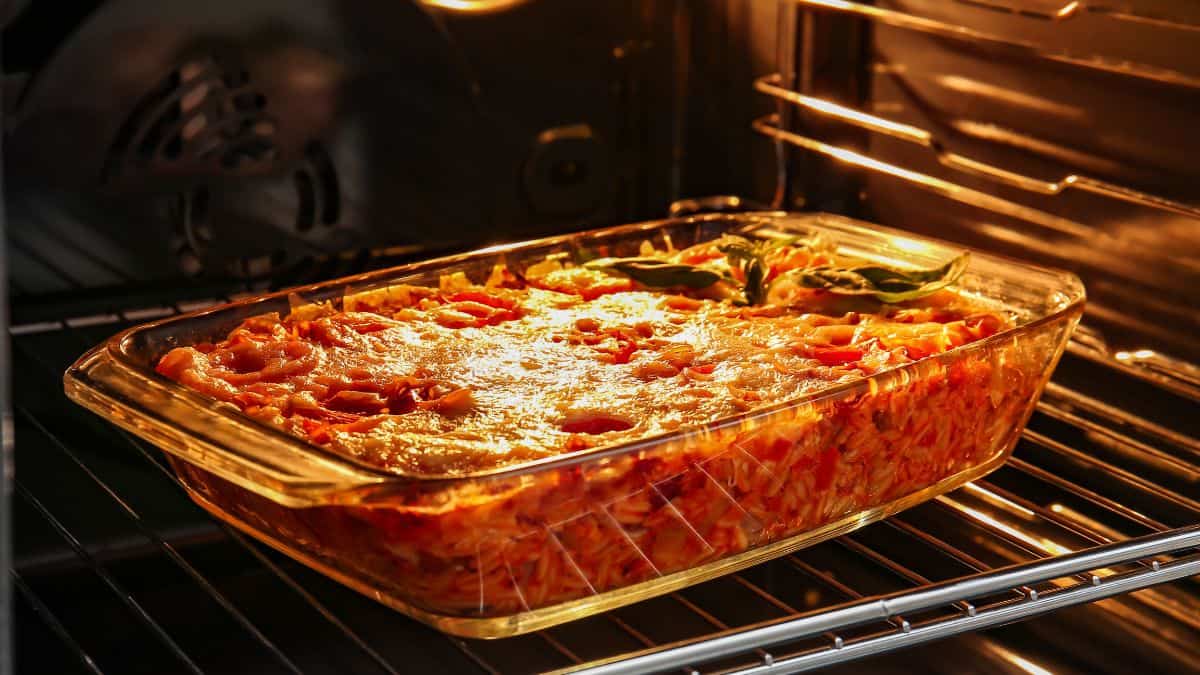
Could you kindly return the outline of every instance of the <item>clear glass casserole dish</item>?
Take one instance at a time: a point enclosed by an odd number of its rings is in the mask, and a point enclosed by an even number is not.
[[[447,274],[485,279],[498,263],[517,269],[562,253],[601,249],[609,255],[636,255],[650,241],[688,247],[733,233],[749,238],[821,234],[837,242],[838,253],[877,264],[923,266],[944,262],[958,251],[937,242],[831,215],[750,214],[705,216],[625,226],[498,247],[253,298],[128,329],[82,356],[64,376],[70,398],[162,448],[191,496],[213,515],[372,598],[450,633],[475,637],[502,637],[535,630],[694,584],[859,528],[982,476],[1005,462],[1083,311],[1084,290],[1075,276],[976,253],[952,291],[1006,315],[1008,326],[988,337],[763,407],[627,442],[585,448],[458,475],[432,475],[371,465],[287,433],[156,373],[155,366],[172,348],[218,339],[250,317],[293,311],[299,299],[331,306],[404,285],[436,287]]]

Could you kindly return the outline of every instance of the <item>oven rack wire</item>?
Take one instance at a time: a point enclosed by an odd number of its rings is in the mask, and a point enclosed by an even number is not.
[[[1052,232],[1076,238],[1104,238],[1103,234],[1079,222],[935,176],[883,161],[867,154],[827,143],[784,128],[779,113],[772,113],[753,121],[752,128],[760,134],[780,142],[834,159],[851,166],[887,175],[917,188],[963,204],[983,209],[1041,227]],[[959,169],[968,161],[972,172],[1028,190],[1045,194],[1061,194],[1063,183],[1077,186],[1089,184],[1084,188],[1117,199],[1170,212],[1200,218],[1200,209],[1131,189],[1073,175],[1058,183],[1048,183],[954,155],[949,160]],[[812,98],[771,85],[768,81],[760,80],[761,86],[785,92],[789,103],[804,99],[806,105],[825,113],[851,120],[858,126],[877,131],[885,126],[895,129],[906,127],[926,138],[931,138],[927,132],[848,109],[832,102]],[[1131,259],[1124,262],[1106,258],[1101,262],[1109,262],[1135,273],[1134,263],[1173,264],[1167,259],[1135,248],[1127,250]],[[888,135],[907,135],[907,131],[897,131]],[[939,152],[939,160],[949,156]]]
[[[1180,216],[1200,222],[1200,204],[1188,203],[1068,170],[1056,179],[1041,178],[952,151],[930,124],[924,128],[804,92],[812,81],[811,65],[802,60],[802,70],[794,75],[797,87],[786,86],[790,78],[779,72],[756,77],[752,88],[774,101],[777,110],[752,121],[752,130],[775,141],[779,171],[776,204],[784,184],[785,148],[799,149],[946,199],[1021,222],[1020,231],[1007,230],[1002,238],[986,222],[969,224],[973,234],[1004,244],[1015,244],[1058,265],[1069,265],[1104,278],[1115,274],[1145,288],[1160,288],[1166,272],[1171,278],[1193,279],[1200,268],[1159,245],[1144,246],[1126,235],[1104,231],[1053,211],[1002,196],[1002,192],[971,187],[958,179],[926,172],[879,158],[869,150],[859,150],[832,144],[799,130],[794,113],[803,112],[811,118],[833,123],[921,149],[949,175],[979,179],[994,187],[1031,196],[1038,204],[1048,204],[1072,192],[1084,193],[1149,211],[1168,219]],[[1193,396],[1200,392],[1200,369],[1192,363],[1151,349],[1109,350],[1097,333],[1080,342],[1089,348],[1088,355],[1140,367],[1140,372],[1156,378],[1166,387],[1183,389]],[[1111,303],[1130,303],[1128,293],[1115,293],[1108,297],[1089,297],[1088,313],[1094,320],[1135,327],[1139,332],[1165,338],[1160,323],[1131,315]],[[884,21],[891,9],[857,14],[856,3],[788,0],[788,4],[805,8],[804,26],[811,26],[812,11],[844,10],[868,20]],[[886,62],[873,63],[875,72],[889,74],[893,69]],[[1023,137],[1024,141],[1036,146],[1043,140]],[[960,40],[970,36],[955,33]]]
[[[880,160],[867,154],[830,144],[784,128],[779,114],[773,113],[755,120],[751,125],[755,131],[776,141],[836,160],[846,165],[886,175],[904,182],[916,188],[962,204],[983,209],[1041,227],[1053,232],[1064,234],[1076,240],[1103,239],[1103,235],[1076,221],[938,177]],[[1094,265],[1107,265],[1131,279],[1143,278],[1147,265],[1161,264],[1171,266],[1172,262],[1160,256],[1134,248],[1122,259],[1098,247],[1092,253],[1092,260],[1084,261]]]
[[[831,119],[929,149],[941,165],[956,171],[983,177],[997,183],[1040,195],[1053,196],[1068,190],[1080,190],[1141,206],[1200,219],[1200,207],[1183,203],[1084,175],[1073,173],[1054,181],[1048,181],[1018,173],[947,150],[933,133],[924,129],[851,108],[826,99],[805,95],[782,86],[782,75],[775,73],[758,78],[754,83],[754,88],[761,93]],[[1045,222],[1056,224],[1057,229],[1071,235],[1094,234],[1086,225],[1056,218]]]
[[[1086,0],[1062,0],[1061,4],[1056,5],[1045,3],[1039,6],[1036,2],[1013,2],[1002,0],[955,0],[962,4],[1004,13],[1057,22],[1062,22],[1089,14],[1094,14],[1111,20],[1139,24],[1144,24],[1181,31],[1200,31],[1200,24],[1185,19],[1169,17],[1158,13],[1141,11],[1104,2],[1090,2]]]
[[[927,505],[942,520],[978,529],[1023,562],[1003,569],[907,512],[875,526],[908,546],[952,561],[967,574],[937,581],[873,544],[865,531],[840,538],[829,545],[896,579],[902,590],[888,594],[858,590],[797,552],[776,564],[841,601],[805,612],[747,571],[723,581],[775,611],[773,621],[745,623],[718,616],[682,591],[665,601],[699,619],[705,628],[684,640],[658,641],[617,611],[588,623],[620,635],[630,648],[598,656],[552,629],[538,633],[518,646],[442,637],[472,669],[505,673],[531,649],[555,655],[547,665],[562,670],[603,673],[650,672],[684,664],[698,672],[714,657],[738,662],[722,672],[795,672],[858,658],[1200,574],[1200,525],[1200,504],[1192,495],[1165,490],[1127,470],[1031,427],[1001,481],[991,476]],[[167,533],[159,531],[59,428],[52,419],[20,404],[16,411],[17,438],[38,437],[118,507],[132,528],[204,593],[285,672],[304,672],[306,667],[240,607],[241,601],[206,577]],[[1183,481],[1200,478],[1200,440],[1111,406],[1061,384],[1049,385],[1037,415],[1093,435],[1101,434],[1128,453],[1146,455]],[[61,321],[33,332],[18,325],[10,331],[15,355],[46,382],[55,382],[70,358],[119,326],[184,309],[175,306],[123,311],[117,308],[84,321]],[[55,504],[18,474],[15,496],[38,514],[135,619],[187,672],[206,671],[140,600],[107,569],[109,564],[55,513]],[[213,534],[242,549],[381,672],[403,672],[404,664],[346,619],[320,594],[310,589],[310,573],[222,524]],[[17,593],[86,670],[102,672],[98,663],[19,568],[11,571]],[[1137,604],[1200,631],[1200,594],[1165,586],[1132,595]],[[107,430],[124,447],[109,450],[133,454],[186,500],[181,487],[157,450],[124,431]],[[1075,473],[1100,471],[1113,476],[1115,496],[1062,472],[1061,462],[1076,465]],[[1022,481],[1037,482],[1071,497],[1049,505],[1020,492]],[[1123,503],[1129,495],[1156,504],[1153,516]],[[101,429],[105,425],[82,410],[67,410],[80,424]],[[1099,520],[1089,509],[1124,524],[1120,532]],[[47,353],[49,343],[59,344],[59,352]],[[1049,538],[1038,533],[1048,528],[1057,534]],[[60,395],[57,406],[72,407]]]
[[[1200,89],[1200,78],[1180,71],[1125,59],[1115,59],[1096,53],[1079,53],[931,18],[914,13],[865,3],[842,0],[787,0],[802,9],[835,13],[866,19],[881,25],[971,44],[1005,50],[1009,53],[1084,69],[1164,85],[1189,89]],[[1029,0],[956,0],[960,4],[1032,18],[1063,22],[1089,14],[1130,24],[1139,24],[1175,31],[1185,36],[1200,30],[1200,24],[1188,20],[1126,10],[1104,3],[1066,0],[1054,10],[1043,4],[1040,8]]]
[[[881,598],[869,599],[784,622],[757,627],[577,671],[600,675],[666,671],[677,665],[698,663],[871,622],[900,622],[893,631],[849,644],[839,637],[828,648],[780,659],[766,653],[760,666],[741,669],[738,673],[781,673],[805,671],[851,659],[1000,624],[1042,613],[1200,574],[1200,552],[1163,564],[1153,560],[1148,568],[1105,577],[1091,571],[1108,565],[1140,560],[1164,553],[1173,553],[1200,545],[1200,525],[1067,555],[1034,565],[1025,565]],[[1075,575],[1084,575],[1087,580],[1043,595],[1031,587],[1020,600],[980,611],[968,599]],[[915,627],[901,616],[956,603],[966,604],[964,615]]]

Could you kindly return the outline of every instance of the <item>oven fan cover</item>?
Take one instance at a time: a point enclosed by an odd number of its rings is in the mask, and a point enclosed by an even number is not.
[[[410,2],[363,8],[354,3],[297,3],[279,0],[163,5],[153,0],[126,0],[101,4],[53,52],[20,93],[6,130],[8,175],[22,186],[9,199],[62,201],[62,192],[92,195],[92,199],[70,200],[72,226],[107,234],[116,244],[133,248],[163,275],[263,277],[308,259],[351,249],[418,240],[438,230],[433,218],[469,223],[483,223],[488,198],[469,187],[491,184],[478,162],[468,161],[487,137],[479,120],[477,88],[430,16]],[[462,192],[429,190],[425,170]],[[407,37],[401,42],[370,27],[388,25]],[[20,29],[20,15],[10,29]]]

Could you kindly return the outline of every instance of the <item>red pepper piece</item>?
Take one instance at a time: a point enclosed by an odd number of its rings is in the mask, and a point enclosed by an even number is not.
[[[823,491],[829,489],[832,485],[834,476],[840,453],[836,447],[826,449],[822,452],[817,465],[815,476],[815,486],[818,491]]]
[[[854,347],[828,346],[830,347],[811,347],[808,351],[809,356],[818,360],[824,365],[829,366],[843,365],[847,363],[855,362],[861,359],[864,353],[862,349]]]

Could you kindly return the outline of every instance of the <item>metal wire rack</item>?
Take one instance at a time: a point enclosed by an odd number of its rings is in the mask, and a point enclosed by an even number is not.
[[[782,78],[778,73],[758,78],[754,84],[756,90],[775,98],[838,121],[926,148],[935,153],[938,163],[957,171],[982,176],[999,183],[1037,194],[1056,195],[1066,190],[1076,189],[1139,205],[1200,219],[1200,208],[1083,175],[1071,174],[1054,181],[1047,181],[1024,175],[946,150],[941,142],[930,131],[857,110],[825,99],[804,95],[781,86]],[[1089,229],[1077,224],[1067,229],[1069,233],[1081,233]]]
[[[769,74],[755,79],[754,89],[775,101],[776,112],[753,120],[754,131],[775,141],[777,149],[792,148],[872,176],[862,181],[868,190],[882,185],[897,193],[913,188],[967,207],[975,213],[949,225],[970,241],[1076,270],[1089,286],[1089,312],[1093,320],[1113,335],[1131,328],[1195,359],[1196,355],[1171,332],[1190,334],[1190,329],[1164,330],[1166,324],[1190,325],[1196,318],[1175,300],[1149,302],[1147,289],[1157,289],[1161,298],[1171,297],[1173,283],[1163,279],[1195,279],[1199,270],[1187,256],[1177,255],[1151,227],[1088,224],[1107,213],[1136,214],[1158,222],[1189,223],[1200,219],[1200,205],[1140,188],[1119,160],[1101,150],[1091,154],[1070,143],[1007,127],[1019,121],[1008,113],[969,112],[944,104],[947,91],[969,97],[975,111],[1004,106],[1001,91],[1021,97],[1022,104],[1041,110],[1065,110],[1075,91],[1060,100],[1054,91],[1027,95],[983,79],[961,78],[953,68],[942,74],[916,73],[905,63],[919,47],[878,47],[870,47],[870,97],[846,92],[815,94],[811,59],[801,59],[800,71]],[[953,49],[1012,42],[997,35],[983,40],[967,25],[943,23],[922,14],[942,12],[937,3],[885,3],[881,6],[819,0],[788,0],[786,6],[803,12],[802,25],[811,33],[815,15],[836,14],[866,25],[934,35]],[[1061,23],[1090,13],[1104,20],[1139,21],[1147,16],[1116,12],[1098,4],[959,0],[960,4]],[[1167,380],[1196,391],[1196,367],[1151,350],[1134,350],[1104,355],[1159,370]],[[1128,59],[1116,59],[1112,75],[1153,80],[1151,69]],[[1021,43],[1028,56],[1040,61],[1053,60],[1056,40],[1044,35],[1037,45]],[[1187,32],[1194,24],[1185,19],[1158,16],[1152,25]],[[1071,60],[1071,70],[1107,62],[1099,56],[1087,55]],[[1177,95],[1188,85],[1170,78],[1161,82]],[[1104,179],[1075,168],[1078,164],[1109,174]],[[839,98],[870,98],[870,104],[848,105]],[[1152,318],[1129,309],[1154,306]],[[995,226],[996,216],[1017,226]],[[1182,239],[1192,240],[1181,225]]]
[[[870,20],[879,24],[947,39],[1000,49],[1016,54],[1093,71],[1189,89],[1200,88],[1200,79],[1188,73],[1131,60],[1115,59],[1097,53],[1077,53],[1023,39],[938,20],[915,13],[881,7],[865,3],[840,0],[790,0],[801,8],[850,15]],[[1174,30],[1186,35],[1200,28],[1196,23],[1182,19],[1120,10],[1100,3],[1066,2],[1056,7],[1031,8],[1032,2],[1001,0],[957,0],[961,4],[1023,16],[1060,22],[1089,14],[1134,24],[1139,23]]]
[[[1170,17],[1152,12],[1136,10],[1101,2],[1085,2],[1081,0],[1072,0],[1060,2],[1009,2],[998,0],[956,0],[960,3],[994,11],[1051,21],[1065,21],[1089,14],[1093,14],[1116,21],[1145,24],[1183,31],[1200,30],[1200,24],[1185,19]]]

